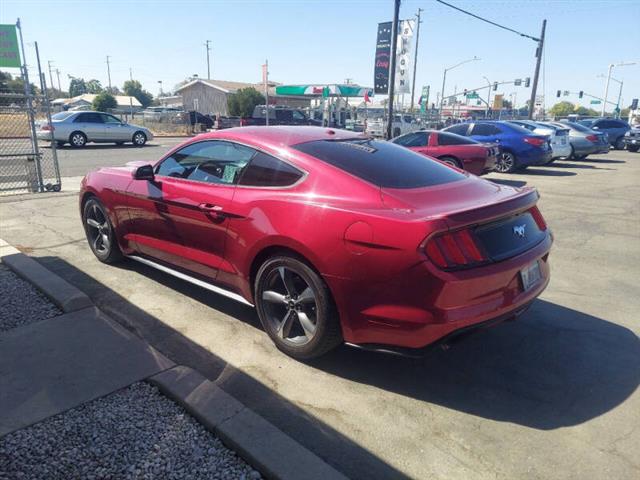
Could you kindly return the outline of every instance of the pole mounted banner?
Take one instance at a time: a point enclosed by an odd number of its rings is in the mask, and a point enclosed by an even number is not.
[[[388,94],[389,73],[391,48],[392,22],[385,22],[378,25],[378,29],[376,47],[374,73],[374,92],[377,94]]]
[[[13,68],[21,68],[21,61],[16,31],[16,25],[1,24],[0,27],[0,67]]]
[[[412,46],[412,40],[416,21],[413,19],[401,21],[398,35],[398,39],[396,51],[397,60],[396,61],[396,93],[410,93],[410,70]]]

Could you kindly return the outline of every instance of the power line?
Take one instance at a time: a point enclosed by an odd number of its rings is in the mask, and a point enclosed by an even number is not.
[[[456,10],[480,20],[485,22],[516,34],[529,39],[539,42],[540,39],[505,26],[484,18],[472,13],[468,11],[455,6],[441,0],[435,0],[438,2]]]

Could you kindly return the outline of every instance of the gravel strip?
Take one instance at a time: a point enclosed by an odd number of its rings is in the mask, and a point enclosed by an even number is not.
[[[34,287],[28,282],[19,277],[5,266],[0,263],[0,332],[32,323],[38,321],[50,318],[61,314],[62,312]]]
[[[0,479],[65,479],[261,479],[260,475],[180,407],[164,396],[154,386],[141,382],[58,415],[32,426],[12,433],[0,439]]]

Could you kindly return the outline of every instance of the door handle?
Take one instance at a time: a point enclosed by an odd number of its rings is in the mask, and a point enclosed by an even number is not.
[[[208,203],[201,203],[200,205],[199,203],[199,208],[204,211],[211,212],[219,213],[219,214],[223,213],[223,207],[216,205],[215,205]]]

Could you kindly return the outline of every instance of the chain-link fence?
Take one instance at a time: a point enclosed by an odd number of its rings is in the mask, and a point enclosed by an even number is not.
[[[40,130],[40,125],[48,125],[48,106],[42,97],[36,96],[29,97],[17,94],[0,93],[0,195],[20,193],[51,191],[58,191],[62,188],[55,145],[49,138],[45,138],[47,130]],[[45,134],[41,140],[36,137]]]
[[[145,110],[133,113],[124,113],[117,111],[111,111],[109,112],[119,117],[122,121],[147,128],[155,135],[180,135],[191,134],[200,130],[198,125],[192,125],[188,113],[181,111],[161,111]]]

